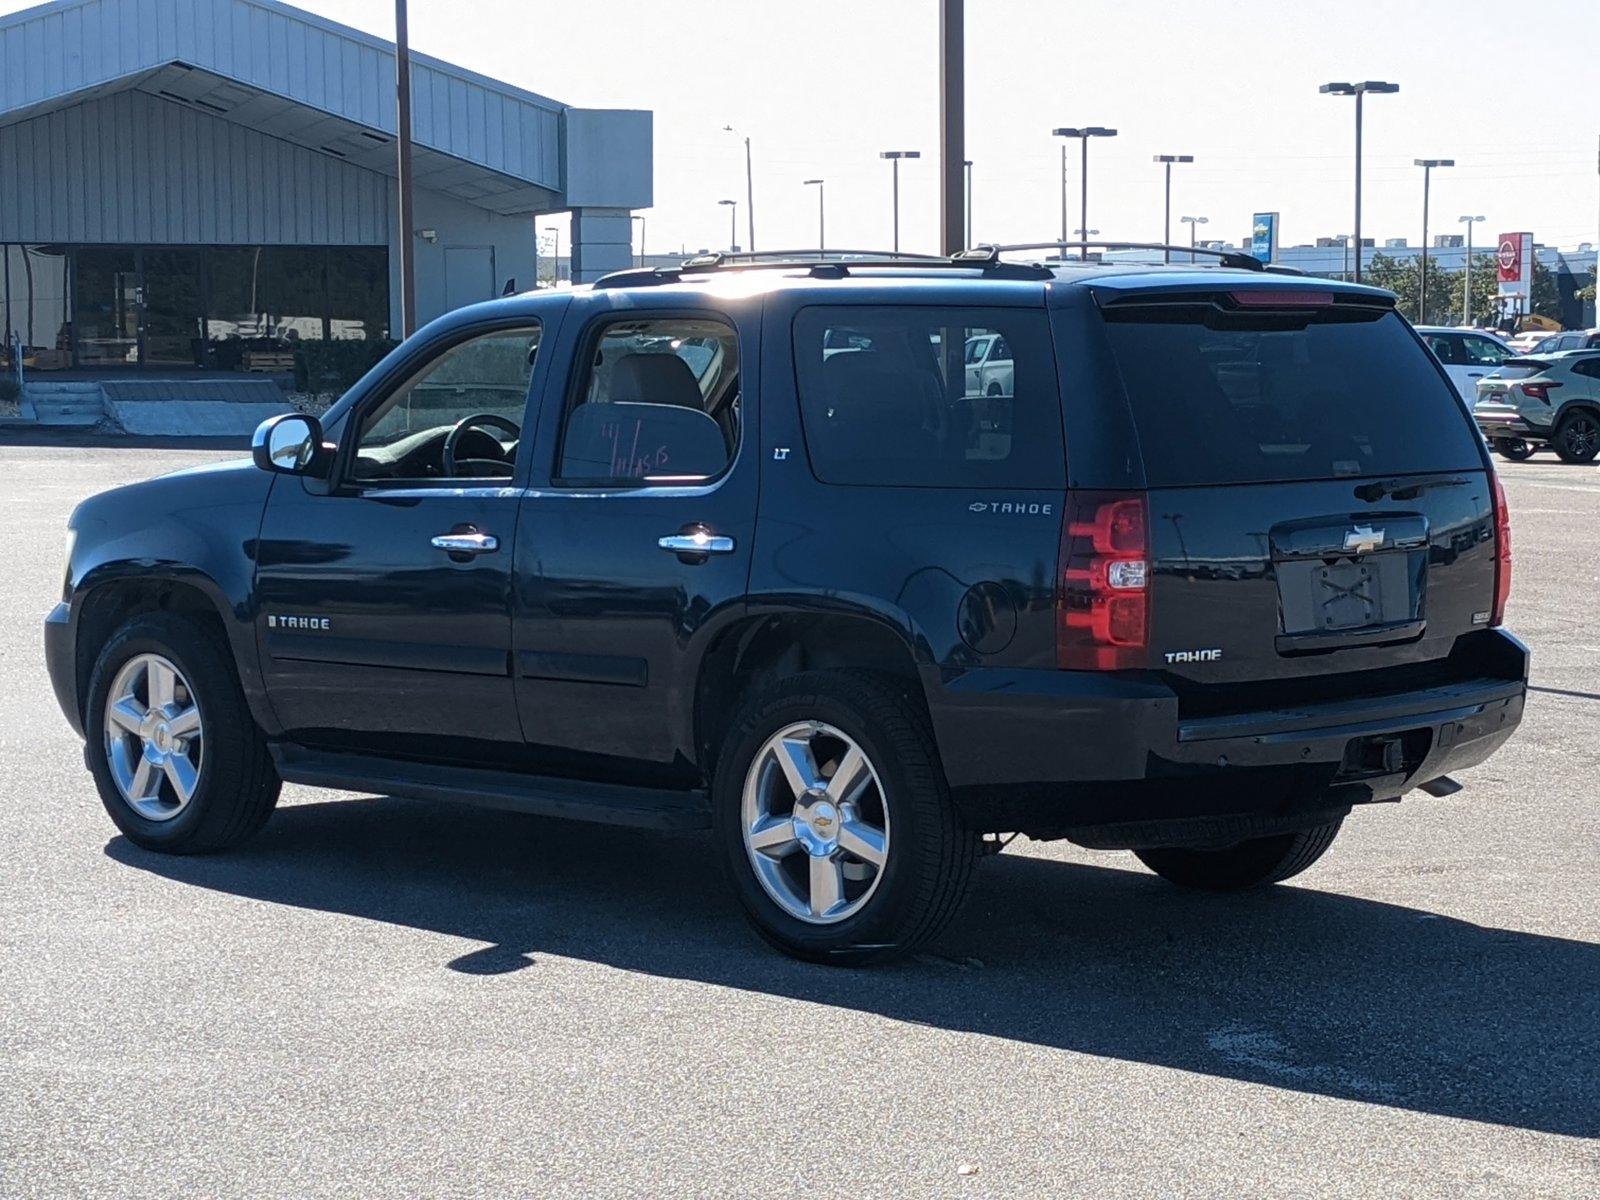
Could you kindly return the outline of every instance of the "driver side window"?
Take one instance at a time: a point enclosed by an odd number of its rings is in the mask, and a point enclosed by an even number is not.
[[[383,399],[362,421],[352,472],[357,479],[413,480],[452,478],[504,478],[511,475],[519,452],[529,384],[540,338],[538,324],[482,335],[450,347]]]

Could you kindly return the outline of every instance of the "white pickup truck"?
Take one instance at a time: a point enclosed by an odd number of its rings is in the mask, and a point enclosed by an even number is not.
[[[965,344],[966,394],[970,396],[1013,396],[1014,369],[1011,350],[1005,338],[997,333],[987,333],[970,337]]]

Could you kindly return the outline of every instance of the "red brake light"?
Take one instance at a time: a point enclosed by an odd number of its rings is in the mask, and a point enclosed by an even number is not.
[[[1548,392],[1552,389],[1563,386],[1558,382],[1521,383],[1521,390],[1527,395],[1545,404],[1550,404]]]
[[[1145,666],[1148,655],[1149,598],[1148,587],[1148,513],[1143,494],[1109,493],[1075,493],[1069,501],[1060,547],[1060,574],[1057,591],[1057,665],[1063,669],[1108,670]]]
[[[1257,289],[1234,291],[1229,294],[1236,307],[1264,308],[1298,308],[1331,306],[1334,302],[1333,292],[1296,288],[1292,289]]]
[[[1498,477],[1494,475],[1494,515],[1496,546],[1495,592],[1490,622],[1493,626],[1503,625],[1506,603],[1510,593],[1512,574],[1511,535],[1508,508],[1503,487]]]

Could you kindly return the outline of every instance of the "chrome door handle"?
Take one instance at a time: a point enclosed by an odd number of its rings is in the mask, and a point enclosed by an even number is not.
[[[663,550],[682,555],[701,556],[732,553],[735,548],[734,538],[721,535],[715,535],[703,530],[664,536],[658,539],[658,546]]]
[[[431,539],[432,546],[452,554],[467,554],[471,555],[493,552],[498,549],[498,540],[495,535],[475,532],[459,532],[436,536]]]

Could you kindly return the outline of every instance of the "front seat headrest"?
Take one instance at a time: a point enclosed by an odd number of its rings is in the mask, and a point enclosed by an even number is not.
[[[704,401],[694,374],[686,362],[674,353],[631,353],[619,358],[613,369],[609,388],[611,401],[667,405],[704,410]]]

